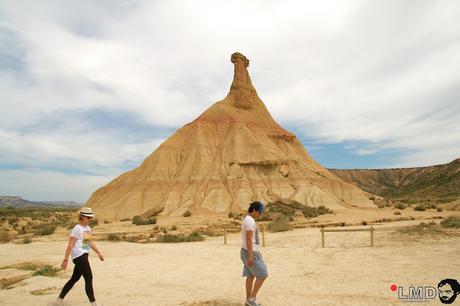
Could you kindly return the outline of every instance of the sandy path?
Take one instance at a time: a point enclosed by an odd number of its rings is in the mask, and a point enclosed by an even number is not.
[[[391,235],[392,231],[376,231],[375,236],[375,247],[369,247],[369,232],[328,233],[326,237],[326,248],[321,248],[319,229],[300,229],[290,232],[267,234],[267,245],[262,251],[269,270],[269,278],[260,293],[259,300],[264,306],[275,305],[408,305],[397,300],[395,293],[389,290],[390,284],[436,285],[441,279],[449,277],[460,279],[460,265],[451,263],[460,253],[460,237],[433,238],[417,241],[406,241]],[[108,260],[100,263],[92,253],[91,260],[94,277],[96,297],[103,306],[116,305],[185,305],[195,302],[199,305],[205,301],[225,301],[218,305],[242,305],[244,298],[244,280],[241,276],[242,265],[239,258],[239,233],[229,234],[229,245],[223,245],[223,237],[208,238],[205,242],[174,244],[141,244],[122,242],[113,243],[104,241],[98,243]],[[7,290],[0,290],[0,305],[50,305],[67,279],[42,277],[37,276],[24,281],[17,287]],[[46,261],[58,265],[66,246],[64,241],[52,242],[39,242],[23,245],[8,244],[1,246],[0,266],[25,261]],[[68,305],[88,305],[81,280],[66,298]],[[46,289],[52,294],[32,295],[31,290]],[[437,300],[433,300],[433,306],[441,303]]]

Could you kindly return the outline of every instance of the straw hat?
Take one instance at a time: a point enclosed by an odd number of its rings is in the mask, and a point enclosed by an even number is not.
[[[82,207],[80,210],[80,215],[88,217],[93,218],[94,216],[92,209],[89,207]]]

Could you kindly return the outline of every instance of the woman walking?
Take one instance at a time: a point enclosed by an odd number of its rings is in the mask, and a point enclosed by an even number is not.
[[[90,248],[96,252],[100,260],[104,260],[103,256],[92,239],[89,223],[94,216],[91,208],[87,207],[82,207],[79,213],[79,223],[72,229],[65,255],[60,268],[65,271],[68,263],[68,258],[71,254],[74,265],[75,263],[73,273],[70,279],[64,286],[57,300],[57,305],[63,305],[63,300],[64,298],[76,282],[83,276],[85,283],[85,288],[86,294],[92,306],[97,306],[94,294],[92,282],[92,273],[88,258]]]

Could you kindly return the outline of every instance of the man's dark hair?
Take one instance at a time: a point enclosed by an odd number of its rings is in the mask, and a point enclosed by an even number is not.
[[[452,304],[455,300],[457,296],[460,292],[460,285],[456,279],[444,279],[438,283],[438,289],[443,286],[447,284],[449,284],[451,287],[453,292],[453,296],[449,299],[447,300],[443,300],[440,295],[439,297],[440,301],[445,304]]]
[[[262,212],[264,207],[264,206],[261,202],[255,201],[251,203],[250,204],[248,210],[249,214],[250,213],[255,210],[259,212]]]

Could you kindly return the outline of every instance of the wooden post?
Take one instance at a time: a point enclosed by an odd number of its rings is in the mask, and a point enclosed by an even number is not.
[[[265,226],[263,223],[262,228],[262,245],[264,248],[266,244],[265,241]]]
[[[326,247],[325,246],[325,242],[324,231],[324,226],[321,226],[320,233],[321,231],[321,238],[322,248]]]
[[[370,231],[371,246],[374,246],[374,230],[373,226],[371,226]]]
[[[224,228],[224,245],[228,244],[227,243],[227,230],[228,229]]]

